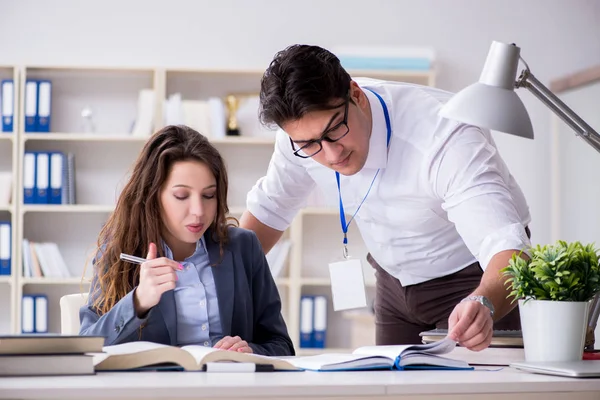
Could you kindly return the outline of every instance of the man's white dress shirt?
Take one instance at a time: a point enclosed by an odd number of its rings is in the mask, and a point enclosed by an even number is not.
[[[373,118],[368,157],[363,168],[353,176],[341,176],[341,193],[346,214],[353,215],[368,189],[378,169],[380,170],[371,190],[352,223],[357,223],[368,250],[380,266],[406,286],[454,273],[478,260],[484,270],[493,256],[503,250],[523,250],[530,244],[524,228],[530,221],[529,209],[523,194],[498,152],[489,131],[439,117],[438,110],[453,94],[429,87],[361,78],[355,80],[361,88],[368,88],[379,94],[385,102],[391,119],[392,136],[388,149],[386,145],[387,130],[381,102],[368,90],[363,90],[369,100]],[[247,209],[260,221],[270,227],[282,231],[288,228],[297,212],[304,206],[315,185],[322,191],[328,205],[339,206],[335,172],[311,159],[304,159],[294,156],[287,134],[280,129],[277,134],[275,148],[266,176],[258,181],[247,197]]]

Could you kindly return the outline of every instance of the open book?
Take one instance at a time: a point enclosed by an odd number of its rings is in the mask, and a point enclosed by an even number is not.
[[[272,365],[274,369],[282,371],[299,369],[285,360],[273,357],[222,350],[203,346],[193,345],[178,347],[142,341],[138,341],[103,347],[103,353],[94,354],[95,371],[120,370],[132,370],[150,368],[182,369],[186,371],[201,371],[205,364],[215,362],[237,362]]]
[[[325,371],[359,370],[378,369],[474,369],[464,361],[440,356],[451,352],[456,346],[456,342],[447,339],[429,344],[411,345],[367,346],[358,348],[350,354],[335,354],[331,353],[305,357],[296,357],[288,361],[295,366],[306,370]]]

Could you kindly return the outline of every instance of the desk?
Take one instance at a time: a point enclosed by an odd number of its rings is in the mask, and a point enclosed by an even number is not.
[[[84,400],[107,399],[214,399],[227,400],[244,398],[298,400],[302,399],[319,400],[335,400],[350,399],[355,400],[380,399],[426,400],[433,399],[448,400],[479,399],[494,400],[505,399],[556,400],[560,399],[581,400],[600,399],[600,379],[575,379],[532,374],[507,368],[497,371],[407,371],[331,372],[223,373],[181,372],[145,372],[101,373],[91,376],[67,377],[40,377],[0,378],[0,399],[80,399]]]

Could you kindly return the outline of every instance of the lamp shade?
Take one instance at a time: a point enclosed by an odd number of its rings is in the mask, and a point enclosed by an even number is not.
[[[534,135],[530,118],[523,103],[514,90],[520,49],[516,46],[497,42],[493,42],[487,57],[479,82],[473,84],[454,95],[440,110],[440,116],[469,124],[507,133],[526,138],[533,139]]]

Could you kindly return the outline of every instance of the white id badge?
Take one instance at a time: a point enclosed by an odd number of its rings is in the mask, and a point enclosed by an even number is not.
[[[346,259],[346,260],[335,262],[329,264],[333,303],[333,309],[336,311],[366,307],[367,305],[364,280],[362,265],[360,259]]]

